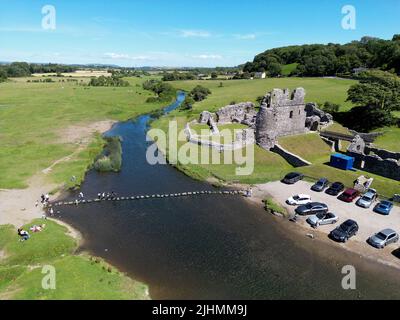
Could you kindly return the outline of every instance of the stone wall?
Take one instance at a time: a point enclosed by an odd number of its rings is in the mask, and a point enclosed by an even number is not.
[[[393,152],[373,147],[367,146],[363,140],[360,136],[356,136],[347,151],[348,155],[355,158],[354,167],[365,171],[395,180],[400,181],[400,153]]]
[[[288,151],[278,144],[275,144],[275,145],[272,150],[274,152],[278,154],[284,158],[288,163],[295,167],[302,167],[311,165],[312,163],[304,159],[299,156]]]
[[[246,103],[241,103],[233,105],[229,105],[222,108],[216,112],[217,123],[223,124],[224,123],[242,123],[251,126],[255,121],[256,112],[254,104],[250,102],[244,102]]]

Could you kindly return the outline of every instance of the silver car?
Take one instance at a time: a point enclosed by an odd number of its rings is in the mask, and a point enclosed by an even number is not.
[[[397,243],[399,240],[399,236],[396,231],[395,231],[391,229],[386,229],[382,231],[369,238],[368,241],[369,244],[376,248],[381,249],[392,243]]]
[[[328,225],[337,223],[339,220],[339,218],[334,214],[330,212],[328,213],[320,213],[316,215],[312,216],[307,219],[307,223],[311,225],[314,228],[316,228],[322,225]]]
[[[376,201],[377,197],[377,191],[373,189],[368,189],[368,190],[356,203],[359,207],[366,208],[370,208],[372,204]]]

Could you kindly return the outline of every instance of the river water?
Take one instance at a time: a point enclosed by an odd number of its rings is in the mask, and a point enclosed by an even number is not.
[[[250,203],[239,197],[213,195],[188,198],[155,199],[140,201],[106,202],[74,207],[61,207],[60,219],[72,225],[82,233],[85,241],[80,249],[103,258],[133,278],[148,284],[152,299],[373,299],[400,298],[400,280],[396,270],[364,260],[357,256],[321,242],[311,240],[293,231],[294,226],[266,214],[263,209]],[[123,139],[123,166],[121,172],[102,174],[93,170],[89,172],[81,189],[87,198],[96,198],[98,192],[116,192],[119,196],[210,190],[215,188],[206,183],[195,181],[168,165],[151,166],[147,163],[145,155],[149,144],[146,140],[146,133],[151,116],[145,115],[131,121],[118,123],[106,135],[120,135]],[[342,267],[349,264],[355,266],[357,271],[357,290],[346,291],[342,289]],[[179,94],[176,102],[167,108],[167,112],[177,108],[184,98],[184,94]],[[68,199],[75,199],[76,194],[69,194]]]

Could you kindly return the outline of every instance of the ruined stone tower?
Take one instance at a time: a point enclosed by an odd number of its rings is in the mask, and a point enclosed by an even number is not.
[[[304,98],[305,100],[305,90],[302,88],[298,88],[291,93],[288,89],[283,90],[279,89],[275,89],[264,97],[260,109],[256,119],[256,140],[259,145],[265,149],[269,150],[274,147],[279,137],[290,135],[299,134],[306,132],[306,114]]]

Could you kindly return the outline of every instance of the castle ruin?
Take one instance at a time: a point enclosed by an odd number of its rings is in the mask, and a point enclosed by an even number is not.
[[[305,108],[305,91],[303,88],[299,88],[290,93],[288,89],[283,90],[279,89],[275,89],[264,97],[259,111],[256,118],[256,140],[259,145],[265,149],[272,149],[275,145],[279,137],[304,133],[307,131],[306,124],[307,114]]]

